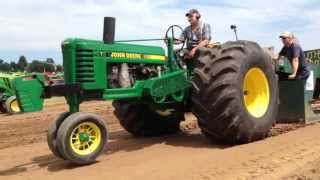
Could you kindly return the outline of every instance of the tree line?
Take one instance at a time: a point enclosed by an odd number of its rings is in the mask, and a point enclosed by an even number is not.
[[[47,59],[43,61],[39,60],[34,60],[29,63],[28,62],[25,56],[20,56],[17,62],[12,61],[8,63],[1,59],[0,60],[0,71],[5,72],[29,72],[29,73],[33,72],[37,72],[41,73],[45,71],[48,72],[61,72],[63,71],[63,67],[61,65],[57,64],[55,64],[54,60],[51,58],[47,58]]]

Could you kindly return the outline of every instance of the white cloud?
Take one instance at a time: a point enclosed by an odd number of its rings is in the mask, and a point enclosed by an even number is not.
[[[184,15],[187,9],[195,7],[201,11],[206,22],[210,23],[213,29],[213,36],[215,40],[222,42],[234,39],[232,32],[229,28],[230,24],[237,24],[239,28],[239,35],[241,39],[246,39],[255,40],[264,46],[275,45],[279,48],[281,45],[277,37],[281,31],[290,30],[295,32],[306,49],[317,48],[319,39],[318,34],[320,27],[320,22],[316,22],[320,17],[320,7],[312,7],[316,1],[287,0],[253,1],[246,0],[242,1],[238,0],[234,1],[229,0],[223,1],[203,1],[189,0],[185,1],[171,0],[154,1],[149,0],[51,0],[11,0],[9,1],[0,1],[1,12],[0,13],[0,51],[40,51],[51,50],[60,53],[60,44],[62,40],[68,37],[78,37],[94,39],[102,39],[102,22],[104,16],[113,16],[117,18],[117,24],[116,35],[117,39],[156,38],[163,37],[165,29],[171,24],[187,25]]]

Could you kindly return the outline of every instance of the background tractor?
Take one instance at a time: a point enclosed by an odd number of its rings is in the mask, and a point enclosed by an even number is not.
[[[101,117],[91,113],[79,112],[79,107],[82,102],[90,100],[113,100],[114,112],[123,128],[135,136],[156,136],[178,132],[180,122],[184,120],[184,114],[191,111],[197,117],[199,125],[204,135],[210,139],[235,144],[252,142],[266,137],[270,129],[275,122],[279,103],[277,77],[273,68],[271,58],[257,43],[249,41],[235,41],[200,49],[193,61],[184,61],[183,56],[183,47],[175,49],[174,45],[175,35],[183,29],[177,25],[169,26],[164,39],[154,39],[123,41],[114,41],[115,23],[115,18],[105,17],[104,22],[104,30],[103,41],[79,39],[68,39],[62,42],[62,46],[64,73],[64,82],[46,82],[43,75],[35,75],[18,78],[14,81],[14,85],[22,112],[38,111],[42,109],[44,99],[56,96],[64,96],[69,106],[69,111],[61,114],[49,127],[47,138],[50,149],[57,156],[77,164],[91,164],[106,149],[108,135],[106,125]],[[161,47],[132,44],[131,41],[164,41],[167,47],[166,51]]]
[[[18,77],[23,76],[23,74],[15,73],[17,74],[0,73],[0,112],[3,113],[15,114],[20,112],[20,109],[14,88],[12,83],[14,79]]]

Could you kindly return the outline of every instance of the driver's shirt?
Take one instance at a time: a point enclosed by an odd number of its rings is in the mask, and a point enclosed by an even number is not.
[[[197,27],[195,31],[193,31],[191,25],[185,28],[181,35],[180,36],[180,40],[185,41],[186,41],[187,49],[191,50],[193,48],[197,46],[200,42],[200,41],[207,40],[211,41],[211,29],[210,25],[202,22],[200,22],[198,27]]]

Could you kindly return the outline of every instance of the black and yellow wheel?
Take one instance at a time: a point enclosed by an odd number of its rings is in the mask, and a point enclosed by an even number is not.
[[[272,126],[275,122],[279,104],[278,99],[278,86],[277,77],[272,66],[272,61],[270,56],[265,53],[259,45],[253,42],[245,41],[237,41],[235,42],[228,42],[217,48],[211,49],[203,49],[199,51],[195,66],[192,93],[192,110],[198,119],[200,128],[202,129],[204,135],[213,140],[221,140],[221,141],[235,144],[240,143],[246,143],[266,137]]]
[[[7,99],[6,99],[5,103],[5,107],[8,113],[11,114],[15,114],[21,112],[19,104],[17,99],[16,96],[12,96],[10,97]]]
[[[0,101],[0,112],[2,113],[6,113],[7,111],[5,107],[5,102],[4,101]]]
[[[176,133],[180,131],[180,122],[184,120],[184,111],[183,106],[179,104],[175,104],[169,105],[163,110],[151,108],[150,105],[136,102],[131,102],[123,100],[117,100],[113,101],[114,113],[119,120],[123,128],[133,135],[139,137],[151,137],[164,135],[169,134]]]
[[[105,151],[107,144],[107,131],[106,126],[102,118],[94,114],[78,112],[70,115],[63,121],[58,130],[56,142],[59,151],[64,158],[76,164],[81,165],[93,163],[99,155]]]
[[[69,112],[65,112],[61,114],[60,114],[56,120],[50,124],[49,129],[48,127],[47,137],[47,141],[49,149],[51,150],[54,155],[60,158],[65,159],[61,153],[60,152],[57,146],[56,137],[57,139],[57,134],[58,130],[62,123],[70,114]]]

